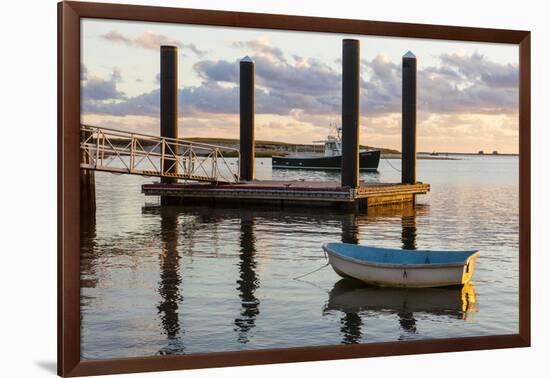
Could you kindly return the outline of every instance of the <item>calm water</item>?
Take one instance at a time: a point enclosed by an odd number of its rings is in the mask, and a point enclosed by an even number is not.
[[[96,172],[97,219],[82,221],[81,284],[82,358],[90,359],[306,346],[516,333],[518,326],[518,157],[466,156],[461,160],[452,161],[418,160],[418,179],[433,185],[430,194],[419,197],[416,209],[401,207],[380,208],[365,214],[331,214],[327,210],[309,209],[286,211],[263,209],[159,207],[156,199],[142,196],[139,186],[153,179]],[[387,247],[457,249],[480,248],[473,284],[460,289],[379,289],[353,284],[340,279],[329,266],[300,280],[292,280],[325,264],[321,243],[340,240]],[[292,178],[339,180],[338,174],[319,172],[274,171],[273,179]],[[398,181],[401,175],[382,159],[379,174],[363,174],[361,179],[373,181]],[[270,159],[257,159],[257,177],[271,179]],[[399,169],[400,160],[391,160],[391,164]]]

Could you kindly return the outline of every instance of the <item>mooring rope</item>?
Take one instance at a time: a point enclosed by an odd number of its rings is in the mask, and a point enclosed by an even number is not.
[[[385,161],[395,170],[399,172],[401,172],[401,170],[395,167],[391,164],[387,158],[384,158]]]
[[[331,291],[326,289],[310,281],[304,280],[297,280],[300,281],[302,283],[304,283],[316,288],[324,292],[325,293],[329,294],[330,292]]]
[[[329,262],[327,262],[327,263],[319,268],[316,269],[312,271],[307,273],[293,278],[293,280],[297,280],[309,275],[318,271],[324,268],[329,265]]]

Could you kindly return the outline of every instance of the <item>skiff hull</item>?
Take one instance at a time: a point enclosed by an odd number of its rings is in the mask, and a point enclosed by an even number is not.
[[[411,287],[415,288],[453,286],[466,284],[471,280],[479,251],[431,251],[403,250],[369,247],[343,243],[327,243],[322,246],[328,256],[329,262],[337,274],[343,277],[356,279],[371,285],[393,287]]]

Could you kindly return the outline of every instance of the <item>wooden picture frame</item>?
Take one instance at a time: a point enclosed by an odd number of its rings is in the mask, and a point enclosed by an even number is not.
[[[58,373],[61,377],[170,370],[337,359],[519,347],[530,346],[530,55],[530,31],[505,30],[324,18],[158,7],[78,2],[60,2],[58,6]],[[80,87],[80,20],[84,18],[143,21],[252,28],[418,38],[515,44],[519,46],[519,231],[519,330],[518,334],[377,343],[226,352],[101,360],[80,360],[80,274],[79,213]]]

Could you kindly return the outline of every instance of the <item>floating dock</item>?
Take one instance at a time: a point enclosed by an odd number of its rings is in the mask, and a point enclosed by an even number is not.
[[[425,194],[430,190],[429,184],[419,183],[414,184],[361,182],[358,188],[342,187],[339,182],[272,181],[260,181],[256,180],[234,184],[217,185],[213,184],[177,184],[155,183],[142,185],[142,192],[148,196],[160,196],[171,204],[231,204],[248,205],[289,206],[307,205],[338,207],[345,209],[359,209],[374,206],[410,202],[415,202],[416,195]]]
[[[238,165],[236,171],[223,155],[227,147],[190,142],[179,138],[178,109],[177,46],[161,46],[160,99],[160,137],[104,128],[81,126],[81,168],[85,170],[101,170],[119,173],[158,177],[160,182],[142,185],[142,193],[148,196],[159,196],[162,205],[229,204],[245,205],[250,204],[285,207],[300,206],[323,206],[351,210],[383,205],[415,203],[417,195],[426,194],[430,189],[430,185],[416,181],[416,145],[417,67],[416,58],[412,52],[407,52],[403,57],[402,72],[402,175],[400,183],[377,183],[360,181],[359,162],[360,146],[359,142],[360,118],[360,56],[359,40],[344,38],[342,54],[342,115],[341,182],[275,181],[255,179],[254,169],[255,123],[254,97],[255,79],[255,62],[247,56],[240,61],[239,101],[240,123],[239,149],[232,152],[237,154]],[[82,181],[89,186],[92,194],[93,181]]]

